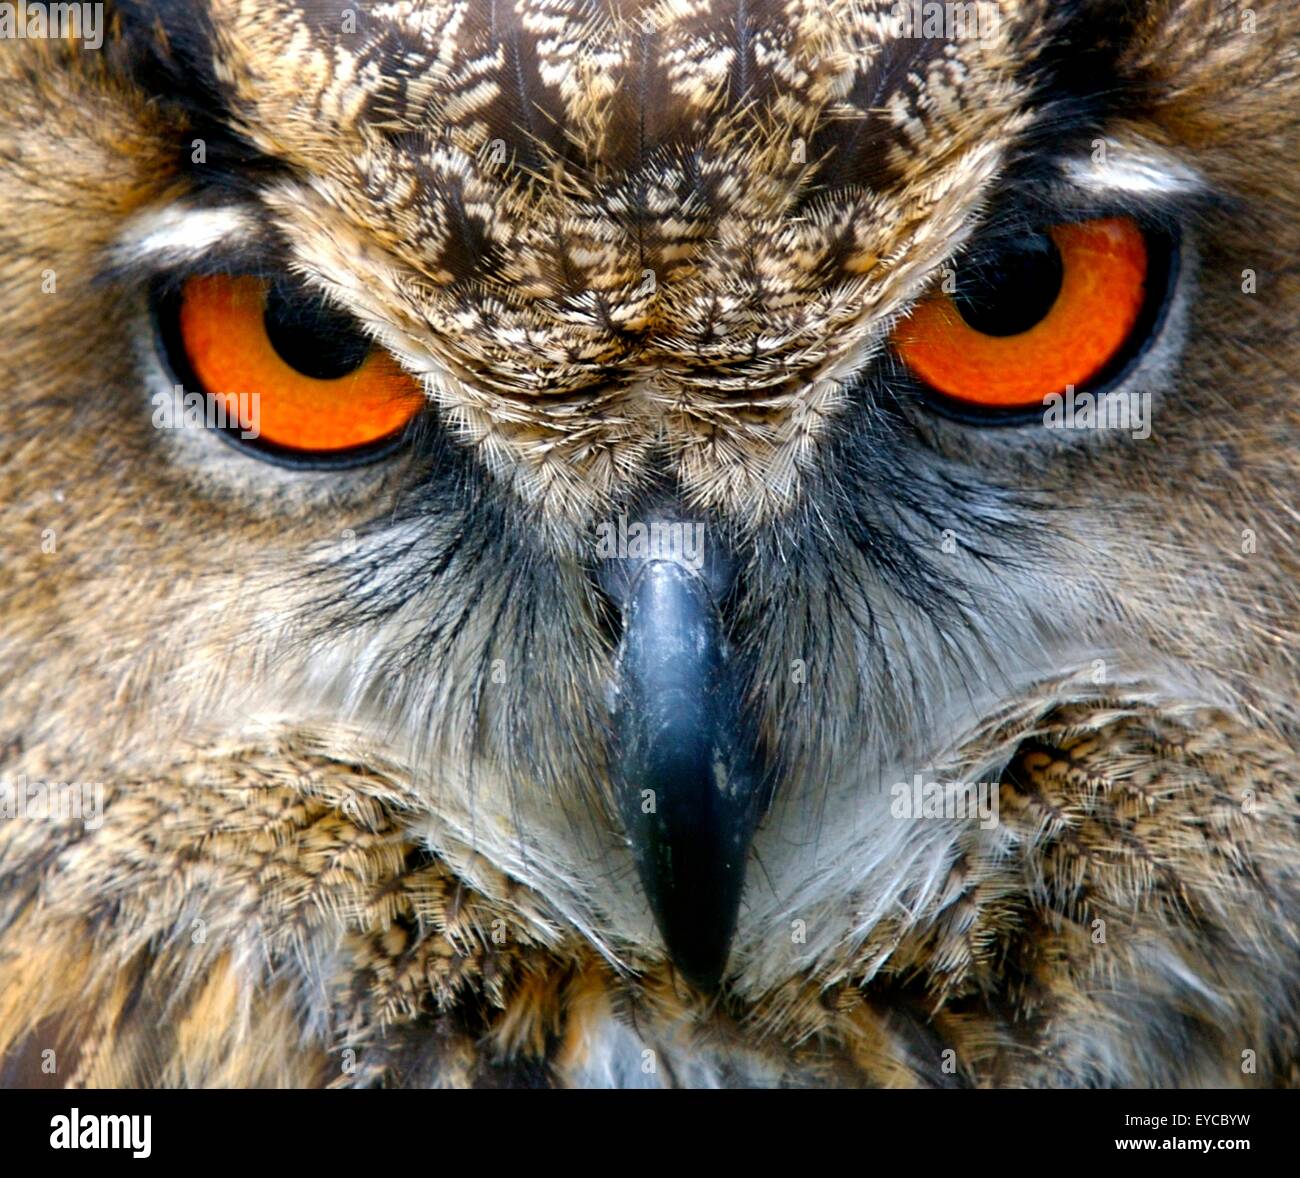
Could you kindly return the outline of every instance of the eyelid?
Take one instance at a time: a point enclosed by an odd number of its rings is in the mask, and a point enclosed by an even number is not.
[[[285,268],[286,252],[270,233],[255,207],[243,203],[205,206],[184,202],[144,211],[131,218],[107,250],[95,280],[106,283],[145,282],[167,274],[183,277],[207,273],[266,273]]]
[[[944,264],[957,265],[969,253],[1035,226],[1118,217],[1130,218],[1146,231],[1177,240],[1187,228],[1214,210],[1231,210],[1240,202],[1214,187],[1209,180],[1187,167],[1196,181],[1162,193],[1139,193],[1121,188],[1081,187],[1067,179],[1066,164],[1081,158],[1077,153],[1052,159],[1045,174],[1040,164],[1013,165],[968,238],[967,247]],[[1109,139],[1111,150],[1119,150]]]
[[[1168,150],[1144,138],[1111,134],[1093,139],[1090,152],[1061,159],[1058,165],[1064,180],[1072,187],[1110,199],[1158,205],[1200,196],[1208,190],[1209,185],[1199,171]]]

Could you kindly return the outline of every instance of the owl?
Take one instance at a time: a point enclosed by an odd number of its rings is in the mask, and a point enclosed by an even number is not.
[[[1013,0],[997,4],[866,0],[120,0],[104,6],[17,6],[0,47],[0,1073],[8,1085],[230,1087],[1251,1087],[1300,1082],[1300,508],[1300,283],[1300,9],[1284,0]]]

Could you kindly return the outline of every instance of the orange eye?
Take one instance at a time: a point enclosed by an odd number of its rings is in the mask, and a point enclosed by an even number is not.
[[[233,421],[242,395],[256,397],[260,447],[306,457],[351,457],[397,439],[426,402],[417,383],[389,354],[362,335],[352,321],[300,287],[250,276],[194,276],[184,283],[176,310],[174,332],[189,370],[212,399],[222,400]]]
[[[961,405],[991,410],[1018,410],[1041,404],[1046,396],[1093,381],[1122,353],[1146,305],[1149,263],[1146,239],[1138,225],[1126,217],[1054,225],[1044,233],[1030,235],[994,257],[959,267],[955,292],[928,296],[893,333],[897,352],[920,381]]]

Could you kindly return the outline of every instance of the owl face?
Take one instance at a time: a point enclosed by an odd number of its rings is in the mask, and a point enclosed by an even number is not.
[[[996,815],[912,812],[913,782],[956,781],[977,798],[1050,706],[1136,696],[1172,708],[1213,702],[1279,728],[1294,720],[1294,553],[1277,530],[1295,474],[1294,347],[1294,142],[1275,117],[1294,75],[1294,18],[1263,4],[1257,29],[1200,4],[821,4],[576,6],[398,3],[331,11],[295,0],[120,6],[122,32],[55,147],[30,130],[14,172],[77,195],[75,233],[46,221],[4,263],[25,282],[51,270],[56,293],[5,300],[14,347],[3,379],[17,421],[6,442],[6,533],[22,539],[8,575],[8,705],[34,747],[61,763],[119,774],[159,756],[292,744],[341,763],[378,767],[420,806],[411,833],[473,883],[485,863],[546,898],[547,917],[619,967],[669,960],[691,986],[748,996],[853,961],[880,922],[933,905],[960,854],[1007,851]],[[34,127],[75,87],[64,67],[10,100]],[[58,555],[32,549],[49,529]]]

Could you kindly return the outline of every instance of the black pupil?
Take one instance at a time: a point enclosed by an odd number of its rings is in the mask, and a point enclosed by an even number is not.
[[[369,354],[371,345],[349,316],[328,306],[322,300],[285,283],[272,283],[267,295],[263,322],[269,339],[280,358],[304,375],[317,379],[336,379],[355,371]]]
[[[1018,240],[994,254],[970,259],[957,267],[956,288],[953,300],[965,321],[976,330],[992,336],[1011,336],[1030,329],[1044,318],[1056,300],[1062,281],[1062,262],[1055,244],[1047,233],[1038,233]]]

